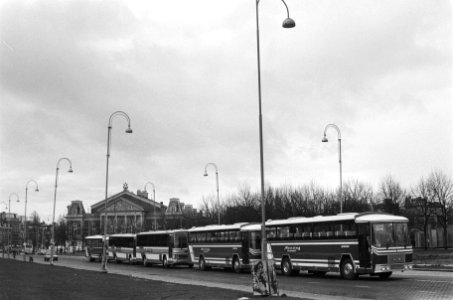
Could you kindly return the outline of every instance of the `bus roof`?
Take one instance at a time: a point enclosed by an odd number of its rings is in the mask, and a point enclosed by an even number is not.
[[[112,234],[108,237],[135,237],[136,235],[137,234],[129,233],[120,233],[118,234]]]
[[[85,239],[103,239],[103,235],[93,235],[91,236],[86,236]]]
[[[163,234],[167,234],[183,232],[188,232],[188,230],[184,229],[178,229],[174,230],[166,230],[150,231],[137,233],[137,235],[152,235]]]
[[[371,214],[363,214],[356,217],[356,223],[381,222],[408,222],[408,220],[406,217],[388,214],[380,213],[373,213]]]
[[[266,226],[280,225],[287,224],[292,224],[309,223],[320,222],[339,221],[354,220],[358,213],[342,213],[344,214],[340,214],[328,216],[322,216],[320,215],[312,217],[292,217],[288,219],[274,220],[269,220],[266,222]]]
[[[266,222],[266,226],[270,226],[283,225],[287,224],[289,225],[294,224],[309,223],[326,222],[345,221],[349,220],[354,221],[357,223],[380,222],[408,222],[408,219],[402,216],[398,216],[390,214],[369,212],[363,213],[357,213],[353,212],[351,213],[344,213],[335,215],[325,216],[303,217],[292,217],[288,219],[274,220],[269,220]],[[249,229],[252,230],[257,230],[255,229]]]
[[[259,223],[253,223],[255,224],[251,224],[245,225],[241,227],[241,231],[260,231],[261,229],[261,225],[263,224]]]
[[[243,223],[238,223],[226,225],[225,224],[219,225],[210,225],[198,227],[194,227],[188,230],[190,232],[194,232],[213,231],[232,230],[238,230],[245,225],[249,224],[251,223],[245,222],[241,222]]]

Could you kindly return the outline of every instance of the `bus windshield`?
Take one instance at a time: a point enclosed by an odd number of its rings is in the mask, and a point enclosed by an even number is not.
[[[410,241],[408,233],[408,228],[407,223],[398,223],[395,222],[391,223],[378,223],[372,225],[373,231],[373,244],[377,247],[385,247],[406,246],[410,244]]]
[[[187,233],[183,232],[185,233],[175,233],[175,242],[174,247],[177,248],[187,248],[188,246],[188,238]]]

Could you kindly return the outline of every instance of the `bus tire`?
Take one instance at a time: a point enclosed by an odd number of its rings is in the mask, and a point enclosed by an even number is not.
[[[194,264],[189,264],[188,266],[189,268],[193,268]]]
[[[235,273],[241,273],[242,270],[241,269],[240,263],[238,257],[234,257],[232,265],[232,268]]]
[[[344,259],[341,263],[340,271],[342,279],[351,280],[357,279],[358,276],[357,275],[354,270],[354,267],[352,261],[348,258],[346,259]]]
[[[169,266],[168,261],[166,256],[164,256],[163,261],[163,266],[165,269],[169,268]]]
[[[386,273],[382,273],[378,274],[379,278],[382,279],[388,279],[392,274],[392,272],[384,272]]]
[[[204,257],[200,257],[199,262],[199,269],[203,271],[207,270],[206,262],[205,261]]]
[[[292,265],[289,258],[287,257],[285,257],[282,261],[281,267],[281,271],[283,275],[288,276],[294,275],[296,274],[296,270],[293,270]]]

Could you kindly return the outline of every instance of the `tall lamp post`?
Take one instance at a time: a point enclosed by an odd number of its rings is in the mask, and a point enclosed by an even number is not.
[[[128,123],[128,127],[125,132],[127,133],[131,133],[133,132],[130,126],[130,118],[125,112],[121,111],[117,111],[112,113],[109,119],[108,129],[107,146],[107,151],[106,174],[105,196],[104,211],[104,243],[102,259],[101,268],[101,272],[107,272],[107,259],[106,255],[107,241],[106,237],[107,233],[107,210],[108,188],[109,163],[110,153],[111,136],[112,122],[115,116],[121,116],[125,118]]]
[[[54,194],[54,201],[53,212],[51,230],[51,242],[50,261],[50,265],[53,265],[53,258],[55,251],[55,228],[54,230],[55,224],[55,215],[56,199],[58,182],[59,166],[61,161],[66,161],[69,163],[69,167],[68,171],[69,173],[73,173],[72,164],[71,160],[69,158],[63,157],[58,160],[56,167],[55,185]]]
[[[261,101],[262,103],[261,88],[261,77],[260,54],[260,46],[259,23],[259,11],[258,7],[261,0],[256,0],[256,21],[257,53],[258,81],[258,90],[259,112],[259,132],[260,154],[260,164],[261,186],[261,212],[262,216],[261,233],[261,238],[262,242],[261,249],[261,258],[265,261],[266,269],[268,264],[267,253],[267,243],[265,225],[265,201],[264,178],[264,170],[263,147],[263,137],[262,114],[262,108]],[[287,11],[287,18],[283,21],[282,28],[291,28],[295,27],[295,21],[289,17],[289,10],[284,0],[281,0],[285,6]]]
[[[326,131],[327,133],[328,128],[335,128],[338,134],[339,156],[340,184],[340,192],[339,190],[340,198],[340,213],[344,212],[343,211],[343,207],[342,202],[343,202],[342,185],[342,164],[341,145],[341,134],[340,130],[338,126],[334,124],[328,124],[325,128],[324,132],[324,136],[322,140],[322,142],[328,142],[328,140],[326,136]]]
[[[153,183],[151,182],[147,182],[145,185],[144,190],[145,188],[145,192],[147,192],[147,188],[146,190],[147,185],[151,185],[153,188],[153,192],[154,210],[153,215],[154,213],[154,230],[157,230],[156,212],[156,206],[155,208],[156,204],[155,195],[155,187]]]
[[[20,202],[19,200],[19,196],[15,193],[11,193],[9,196],[9,200],[8,211],[9,209],[8,216],[8,223],[9,227],[8,238],[8,260],[9,258],[11,246],[10,243],[11,239],[10,237],[12,232],[11,221],[11,209],[10,211],[11,203],[11,196],[16,196],[16,202]]]
[[[26,185],[25,194],[25,203],[24,222],[24,262],[26,259],[26,253],[25,248],[27,244],[27,208],[28,190],[28,186],[30,183],[34,183],[35,185],[35,192],[39,192],[38,183],[34,180],[29,180]]]
[[[217,201],[218,209],[217,207],[218,213],[218,223],[220,226],[220,207],[219,190],[219,182],[218,169],[216,164],[214,163],[207,163],[205,167],[204,176],[208,176],[207,169],[210,165],[214,167],[215,168],[216,176],[216,187],[217,197]]]

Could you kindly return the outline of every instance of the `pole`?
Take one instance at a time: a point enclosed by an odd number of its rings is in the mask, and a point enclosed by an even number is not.
[[[104,212],[104,242],[102,258],[101,271],[103,272],[107,272],[107,259],[106,255],[107,241],[107,209],[108,187],[108,182],[109,168],[110,148],[110,144],[111,128],[112,128],[109,124],[108,128],[107,149],[106,171],[105,195]]]
[[[121,111],[116,111],[110,115],[108,127],[107,148],[106,172],[105,196],[104,209],[104,244],[102,257],[101,268],[101,272],[107,273],[107,252],[106,252],[108,244],[107,243],[107,211],[108,189],[109,166],[110,150],[110,146],[112,123],[114,116],[122,116],[127,120],[128,124],[128,128],[126,129],[126,133],[131,133],[133,132],[130,126],[130,118],[125,112]],[[116,210],[114,216],[115,217],[114,222],[115,228],[116,226]]]
[[[220,226],[220,205],[219,188],[219,177],[217,165],[214,163],[207,163],[205,167],[205,171],[204,176],[208,176],[207,169],[208,166],[211,165],[215,168],[216,176],[216,185],[217,201],[218,209],[217,207],[218,213],[217,212],[218,218],[218,223]]]
[[[259,134],[260,156],[260,187],[261,195],[260,193],[261,207],[261,258],[264,262],[266,269],[268,265],[267,254],[267,240],[265,226],[265,201],[264,178],[264,169],[263,146],[263,139],[262,116],[262,102],[261,83],[260,48],[259,20],[259,12],[258,7],[260,0],[256,0],[256,27],[257,49],[257,57],[258,79],[258,95],[259,117]]]
[[[68,158],[64,157],[58,160],[56,168],[55,184],[54,193],[54,202],[52,219],[51,230],[51,242],[50,261],[50,265],[53,265],[53,261],[55,244],[55,235],[54,231],[55,224],[54,226],[55,220],[55,216],[56,200],[58,181],[59,165],[62,160],[66,160],[69,164],[69,168],[68,172],[71,173],[73,172],[72,167],[72,163]]]

